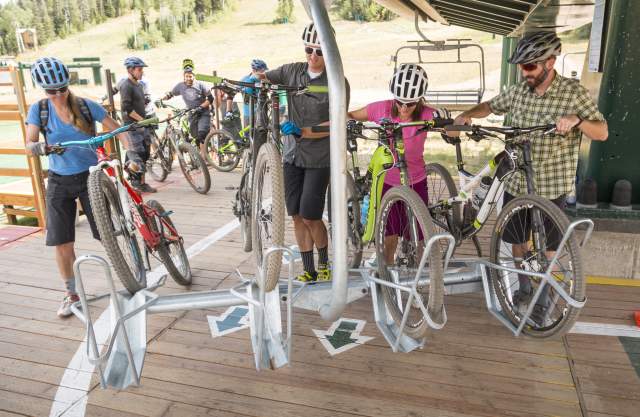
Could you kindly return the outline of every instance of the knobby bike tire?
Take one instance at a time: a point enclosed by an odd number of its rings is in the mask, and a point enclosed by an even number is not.
[[[146,274],[142,254],[135,234],[128,231],[123,210],[130,210],[128,203],[122,204],[116,188],[111,179],[101,169],[91,173],[88,180],[88,191],[92,210],[101,241],[109,259],[118,277],[126,289],[133,294],[146,287]],[[118,236],[123,238],[124,247],[128,249],[129,263],[118,242]],[[112,224],[115,219],[117,224]]]
[[[570,222],[566,215],[553,202],[536,195],[526,195],[517,197],[504,206],[496,221],[491,241],[490,261],[495,264],[500,264],[499,256],[501,252],[501,233],[511,216],[524,209],[537,210],[552,222],[559,230],[561,235],[565,234]],[[569,331],[578,317],[580,310],[567,304],[562,318],[553,323],[552,327],[538,328],[537,326],[525,325],[523,331],[526,335],[539,338],[561,337]],[[570,258],[569,263],[573,268],[573,281],[568,293],[577,300],[584,300],[586,293],[586,281],[583,272],[580,249],[574,235],[567,240],[566,250]],[[518,314],[513,311],[513,307],[508,298],[500,272],[492,267],[490,275],[493,287],[503,311],[514,326],[519,326],[520,322]]]
[[[167,270],[176,283],[185,286],[192,284],[192,274],[188,258],[184,248],[182,239],[170,242],[163,235],[159,244],[155,249]],[[160,216],[153,216],[147,219],[150,226],[155,231],[159,233],[164,229],[160,227],[161,220]],[[147,200],[146,205],[160,214],[165,213],[163,206],[157,200]],[[175,254],[179,259],[182,266],[181,270],[177,267],[171,254],[171,247],[174,248]],[[165,222],[175,229],[175,226],[169,216],[163,216]],[[164,233],[169,233],[165,228]]]
[[[457,196],[458,192],[455,182],[447,169],[439,163],[428,163],[426,167],[429,206],[436,204],[440,200]],[[452,216],[456,224],[460,224],[461,219],[460,210],[460,204],[455,204],[452,208]],[[435,183],[439,176],[440,184]],[[437,191],[433,189],[437,187]]]
[[[386,265],[384,254],[386,221],[394,204],[401,202],[411,211],[423,233],[423,241],[425,245],[429,238],[435,234],[435,229],[427,208],[420,196],[413,190],[406,186],[398,186],[392,188],[383,196],[377,218],[375,231],[378,272],[381,279],[393,282],[391,274]],[[433,321],[441,324],[443,317],[444,277],[442,255],[440,245],[433,244],[425,269],[429,271],[430,282],[428,300],[425,306]],[[404,312],[398,304],[397,296],[397,290],[386,286],[382,286],[382,292],[387,308],[396,324],[400,327]],[[410,323],[408,319],[403,332],[412,338],[421,338],[425,336],[429,327],[426,319],[422,318],[416,323]],[[417,306],[411,305],[410,309],[415,309],[415,313],[422,314]],[[397,245],[401,245],[400,238]]]
[[[250,152],[248,151],[244,151],[242,159],[242,170],[243,172],[237,196],[239,200],[237,203],[242,211],[240,217],[240,224],[243,249],[246,252],[252,252],[251,211],[252,207],[251,200],[252,189],[251,174],[251,165]]]
[[[156,146],[156,150],[152,154],[146,164],[146,169],[154,180],[160,182],[164,182],[168,176],[169,170],[169,162],[166,158],[159,140],[154,131],[152,134],[154,137],[153,142]]]
[[[252,244],[257,266],[261,269],[264,251],[268,249],[266,238],[270,237],[270,245],[284,246],[284,183],[281,156],[274,143],[270,142],[261,146],[255,167],[252,191]],[[269,256],[265,271],[261,271],[261,278],[257,283],[268,292],[274,289],[278,282],[282,261],[282,253],[278,252]],[[264,207],[263,192],[263,185],[268,182],[271,189],[271,202]]]
[[[346,182],[347,196],[347,219],[348,223],[347,227],[347,264],[352,270],[360,267],[362,259],[363,248],[361,235],[362,231],[360,216],[360,203],[359,196],[357,192],[355,182],[351,174],[347,174]],[[329,226],[328,231],[329,237],[332,238],[331,190],[329,185],[327,195],[327,210],[328,214],[327,218]]]
[[[202,157],[196,148],[193,145],[183,142],[178,145],[179,157],[179,163],[184,176],[195,191],[201,194],[206,194],[210,190],[211,184],[210,174]],[[196,182],[192,175],[192,171],[200,171],[203,178],[203,185],[196,184]],[[187,154],[190,162],[189,163],[184,159]]]
[[[235,141],[233,135],[224,129],[219,129],[217,130],[211,130],[208,134],[205,140],[205,145],[207,161],[217,170],[223,172],[229,172],[235,169],[238,165],[240,161],[240,150],[239,152],[234,144],[233,148],[235,150],[225,152],[224,156],[221,156],[218,150],[222,138],[226,139],[227,143]],[[216,146],[216,139],[217,137],[218,146]]]

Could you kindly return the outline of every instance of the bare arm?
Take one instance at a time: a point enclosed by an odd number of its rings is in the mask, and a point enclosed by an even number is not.
[[[318,139],[327,137],[328,133],[326,132],[312,132],[311,127],[301,127],[301,133],[302,131],[301,137],[307,139]],[[331,123],[329,121],[318,124],[317,126],[327,126]]]
[[[32,155],[35,156],[31,151],[29,147],[30,142],[31,143],[35,143],[39,142],[39,132],[40,134],[39,126],[32,124],[28,124],[26,127],[26,133],[27,143],[26,152],[28,155]]]
[[[353,119],[359,121],[368,121],[368,115],[367,108],[366,106],[361,108],[347,113],[347,116],[351,119]]]
[[[483,118],[487,116],[493,112],[490,107],[488,102],[483,102],[466,111],[457,116],[454,121],[454,124],[458,125],[463,124],[471,124],[473,118]]]
[[[567,115],[569,116],[564,116],[558,119],[556,123],[558,133],[563,134],[568,132],[577,125],[579,124],[578,129],[592,140],[601,141],[606,141],[608,137],[608,126],[606,121],[599,121],[583,120],[580,124],[580,118],[576,115]]]
[[[109,116],[106,116],[101,123],[106,130],[110,131],[115,130],[121,126],[113,119]],[[128,133],[124,132],[117,135],[116,137],[122,142],[125,149],[129,149],[129,138]]]

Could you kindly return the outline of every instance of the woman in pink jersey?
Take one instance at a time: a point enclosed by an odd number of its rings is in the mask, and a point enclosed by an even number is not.
[[[405,122],[433,119],[435,109],[427,106],[423,98],[428,86],[428,78],[424,69],[418,65],[412,64],[402,64],[397,69],[390,82],[390,90],[393,95],[394,99],[373,102],[362,108],[349,112],[348,117],[360,121],[370,121],[377,122],[384,117],[395,122]],[[423,154],[426,137],[426,132],[418,132],[419,127],[405,127],[402,132],[405,148],[405,157],[408,168],[410,186],[423,200],[427,205],[428,199],[425,165]],[[396,203],[390,213],[385,233],[385,262],[392,264],[399,235],[405,231],[406,218],[405,209]],[[400,185],[400,170],[394,167],[387,172],[384,181],[382,195],[395,186]],[[422,241],[422,232],[419,237]]]

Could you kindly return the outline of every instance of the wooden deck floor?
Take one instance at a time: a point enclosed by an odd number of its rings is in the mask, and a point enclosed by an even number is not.
[[[457,416],[640,416],[640,339],[571,334],[559,341],[542,341],[514,337],[486,312],[480,294],[450,296],[445,299],[449,320],[444,329],[431,334],[424,349],[406,354],[393,353],[375,326],[368,296],[348,307],[343,316],[367,321],[362,334],[375,339],[338,355],[330,356],[311,329],[325,330],[330,326],[313,313],[300,310],[295,313],[292,365],[273,371],[255,371],[248,329],[213,339],[205,316],[221,314],[225,309],[148,316],[148,350],[141,387],[118,391],[99,389],[97,376],[67,369],[84,337],[83,324],[76,318],[60,320],[54,314],[63,294],[55,265],[53,251],[45,247],[42,232],[0,247],[0,417],[17,415],[48,416],[55,410],[67,410],[70,396],[80,401],[65,416],[83,415],[78,404],[86,404],[85,416],[292,416]],[[196,195],[175,172],[155,197],[175,213],[173,218],[189,247],[234,220],[230,209],[233,192],[224,188],[238,183],[238,173],[214,173],[210,195]],[[223,288],[235,285],[234,268],[252,274],[252,256],[241,251],[239,232],[237,228],[191,259],[195,290]],[[589,300],[580,321],[631,325],[631,311],[640,309],[640,288],[591,286],[588,291]],[[105,255],[100,245],[91,239],[85,220],[78,228],[77,253]],[[88,265],[84,283],[92,295],[107,291],[100,269]],[[159,292],[163,294],[185,290],[170,281]]]

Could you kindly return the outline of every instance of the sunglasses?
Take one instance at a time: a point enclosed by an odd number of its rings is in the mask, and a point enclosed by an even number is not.
[[[418,105],[418,102],[415,102],[403,103],[397,100],[394,100],[396,105],[400,108],[401,108],[404,106],[408,108],[414,107]]]
[[[50,95],[64,94],[65,93],[68,91],[68,87],[66,86],[55,89],[45,89],[45,92]]]
[[[526,71],[532,71],[538,68],[538,65],[541,63],[539,62],[532,62],[534,63],[519,64],[521,68],[522,69]]]
[[[310,55],[314,53],[315,51],[316,56],[321,57],[323,56],[322,50],[320,48],[306,47],[305,48],[305,53]]]

